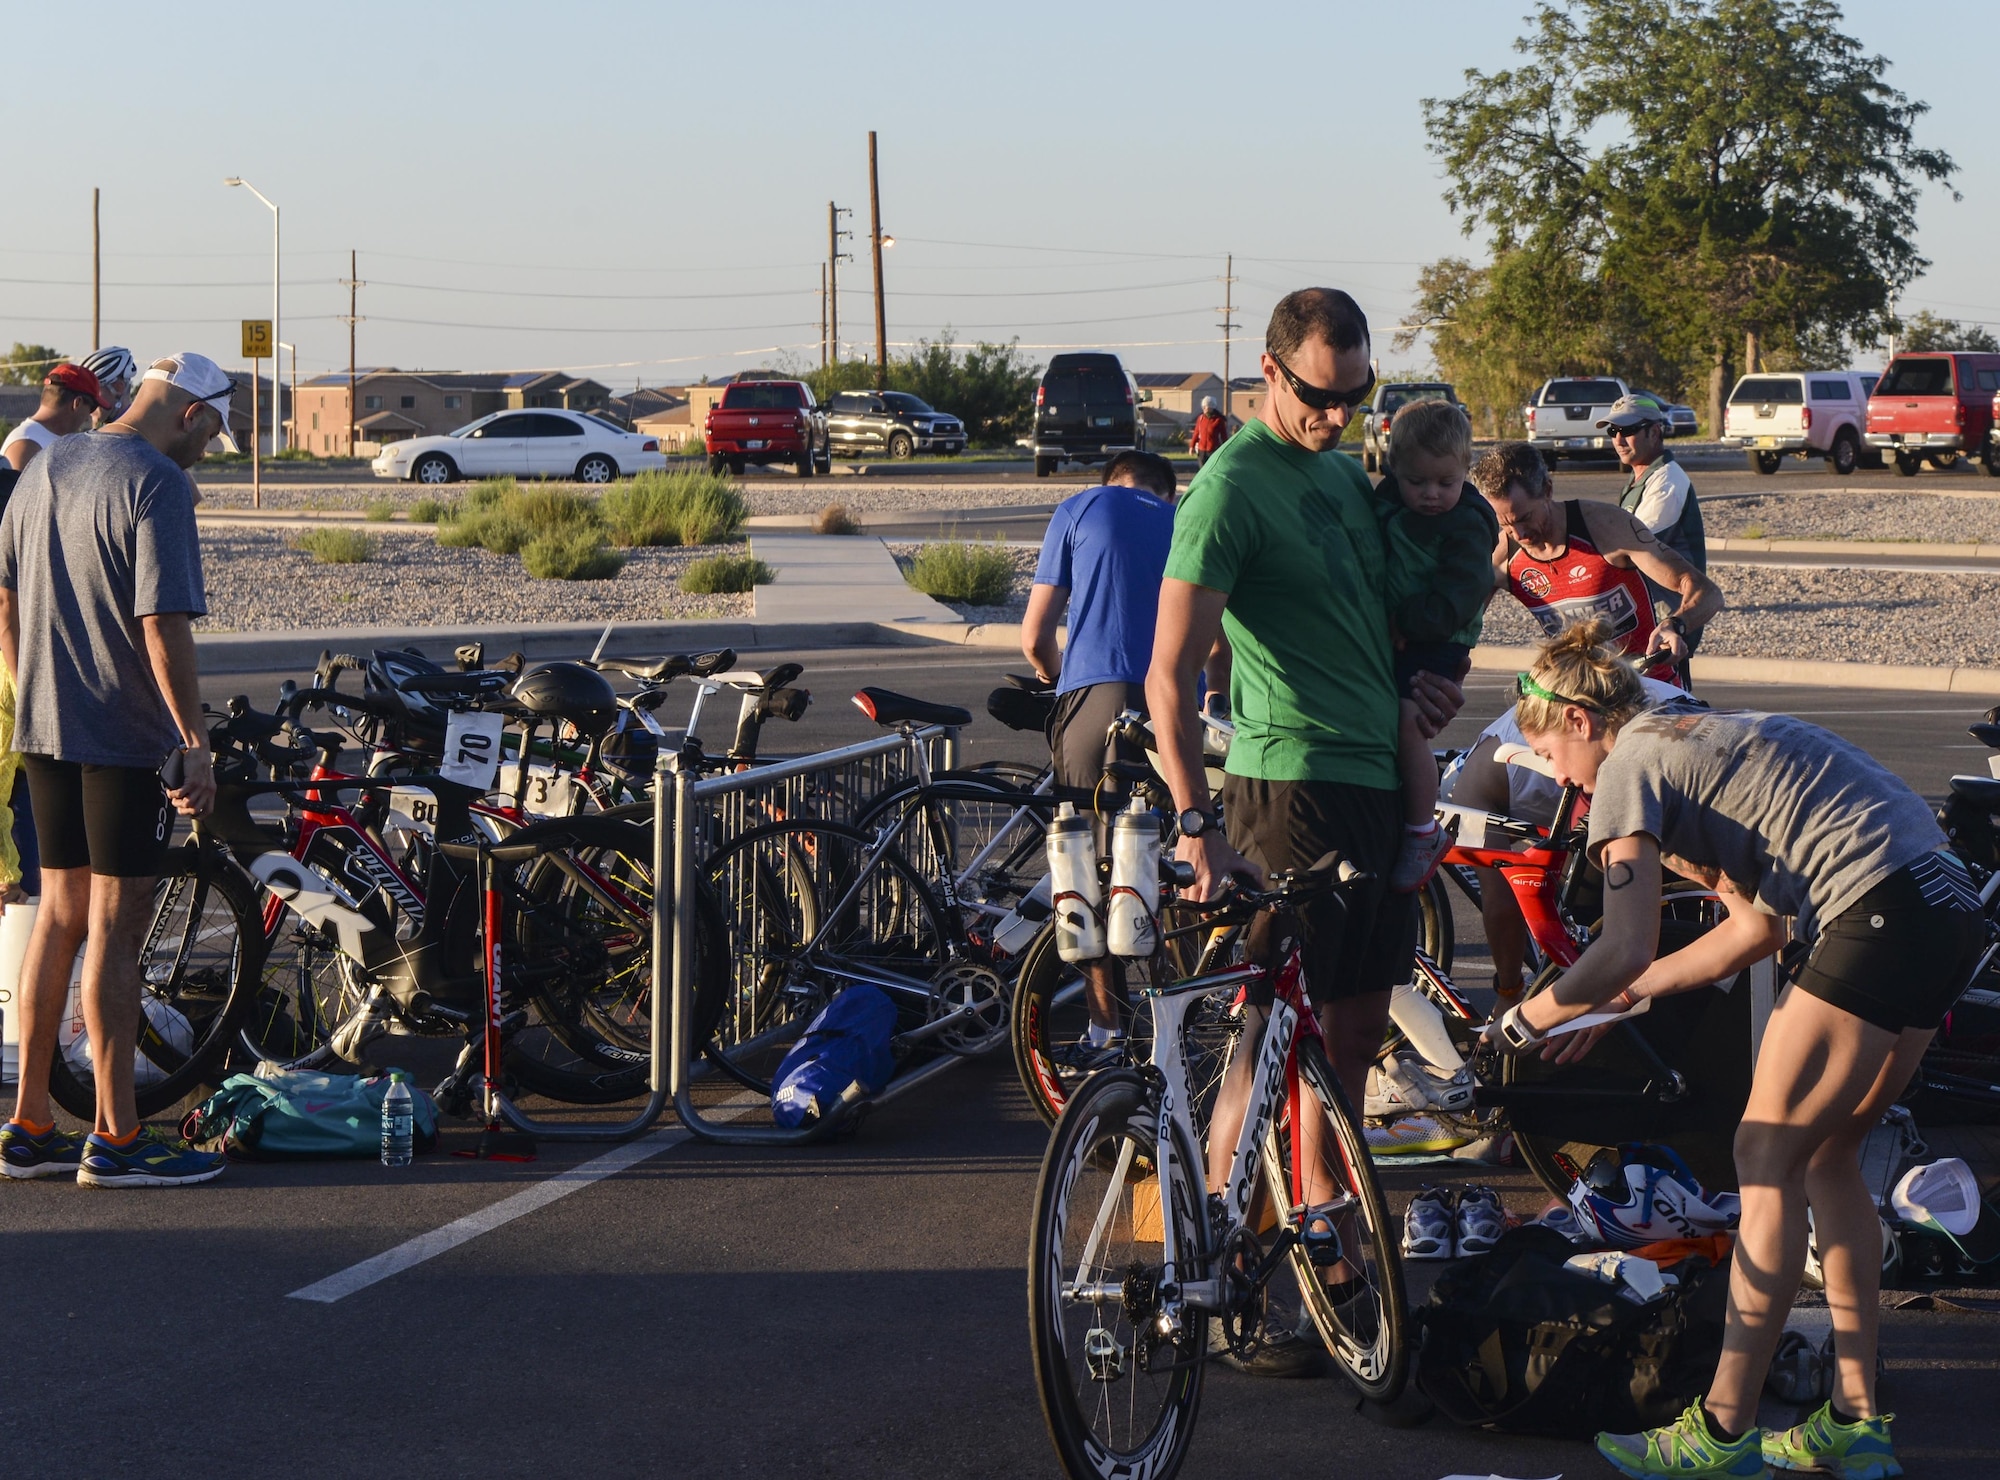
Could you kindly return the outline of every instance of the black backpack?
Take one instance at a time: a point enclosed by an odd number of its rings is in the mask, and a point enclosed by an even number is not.
[[[1680,1284],[1649,1305],[1639,1305],[1606,1283],[1562,1266],[1578,1250],[1555,1230],[1532,1225],[1507,1232],[1489,1254],[1444,1271],[1434,1286],[1429,1306],[1418,1313],[1421,1338],[1416,1379],[1441,1413],[1455,1423],[1519,1432],[1581,1438],[1602,1431],[1630,1433],[1670,1422],[1710,1385],[1721,1351],[1729,1271],[1698,1258],[1685,1259],[1672,1269]]]

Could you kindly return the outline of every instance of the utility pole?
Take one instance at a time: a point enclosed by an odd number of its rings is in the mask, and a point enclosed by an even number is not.
[[[839,356],[837,267],[840,261],[853,261],[852,255],[840,252],[840,243],[843,238],[851,238],[852,233],[840,231],[838,223],[840,216],[853,214],[850,209],[838,207],[832,200],[828,202],[828,258],[825,277],[828,360],[838,364]]]
[[[349,313],[345,318],[350,330],[349,383],[349,418],[346,454],[353,457],[357,437],[356,356],[356,326],[361,319],[356,310],[358,287],[364,285],[358,278],[357,252],[350,249],[350,276],[340,282],[351,290]]]
[[[822,263],[820,271],[820,341],[822,370],[828,366],[827,330],[828,326],[828,294],[827,265]]]
[[[1224,386],[1223,409],[1226,437],[1231,415],[1231,338],[1234,328],[1239,327],[1233,320],[1233,285],[1236,280],[1233,275],[1233,253],[1226,255],[1225,275],[1222,280],[1225,287],[1225,303],[1222,309],[1224,317],[1218,327],[1223,330],[1223,374]]]
[[[881,228],[877,163],[877,132],[870,130],[868,136],[869,177],[874,290],[875,323],[877,354],[876,385],[877,390],[886,389],[886,323],[884,297],[882,252],[885,245],[894,243],[891,237],[886,243]]]
[[[101,194],[97,187],[92,188],[92,254],[93,264],[91,318],[91,344],[93,352],[101,347],[101,247],[99,203]]]

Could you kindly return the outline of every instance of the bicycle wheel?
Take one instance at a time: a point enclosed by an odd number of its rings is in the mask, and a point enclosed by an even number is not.
[[[945,999],[934,990],[956,938],[924,879],[893,846],[868,866],[877,840],[859,829],[824,821],[790,820],[749,829],[718,850],[704,864],[705,879],[720,908],[727,979],[716,1037],[740,1072],[763,1084],[782,1055],[782,1041],[852,980],[869,981],[883,988],[899,1006],[899,1020],[912,1027],[929,1019]],[[1003,1029],[1005,1003],[995,977],[988,1012]]]
[[[1296,1048],[1300,1091],[1294,1109],[1298,1115],[1319,1117],[1324,1163],[1317,1178],[1298,1167],[1303,1122],[1273,1133],[1274,1154],[1266,1157],[1268,1188],[1285,1227],[1301,1233],[1306,1208],[1313,1207],[1331,1218],[1339,1239],[1338,1251],[1296,1244],[1290,1256],[1304,1304],[1330,1353],[1353,1385],[1366,1397],[1385,1404],[1400,1395],[1408,1374],[1407,1310],[1399,1251],[1399,1233],[1379,1185],[1360,1121],[1349,1104],[1318,1038],[1304,1038]]]
[[[369,991],[356,962],[341,952],[333,933],[287,912],[263,963],[259,990],[238,1032],[242,1051],[254,1061],[273,1061],[292,1069],[319,1069],[336,1059],[331,1046],[332,1033],[366,1000]]]
[[[1159,1294],[1165,1258],[1164,1219],[1174,1218],[1179,1279],[1197,1275],[1205,1198],[1195,1148],[1182,1145],[1170,1159],[1158,1154],[1158,1101],[1136,1070],[1100,1074],[1080,1089],[1065,1112],[1045,1153],[1036,1194],[1028,1285],[1031,1349],[1045,1423],[1063,1468],[1075,1480],[1113,1475],[1172,1477],[1184,1460],[1201,1400],[1209,1323],[1206,1313],[1185,1310],[1178,1331],[1162,1333]],[[1163,1188],[1158,1167],[1171,1166]]]
[[[1047,871],[1045,834],[1048,808],[1027,788],[1008,784],[1003,772],[939,772],[927,789],[913,779],[882,792],[861,813],[854,824],[864,832],[876,833],[922,793],[922,804],[904,823],[895,845],[935,886],[948,862],[966,928],[975,929],[1005,916]]]
[[[1419,916],[1418,945],[1443,973],[1449,974],[1455,951],[1455,920],[1446,882],[1441,869],[1434,873],[1418,896]]]
[[[134,1069],[136,1107],[143,1118],[165,1111],[203,1085],[228,1049],[251,1006],[261,972],[264,942],[254,883],[231,859],[191,842],[172,851],[154,890],[152,913],[139,958],[142,1010]],[[96,1083],[88,1038],[81,1032],[53,1058],[50,1076],[51,1097],[70,1115],[90,1123],[96,1116]]]

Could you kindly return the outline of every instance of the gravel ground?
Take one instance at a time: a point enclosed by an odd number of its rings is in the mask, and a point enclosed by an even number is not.
[[[750,594],[693,596],[678,591],[677,576],[692,560],[735,547],[631,550],[621,574],[609,581],[548,581],[528,579],[519,560],[478,549],[440,548],[429,534],[382,534],[374,560],[356,565],[324,565],[290,547],[276,531],[204,530],[203,561],[210,613],[196,625],[200,631],[265,631],[352,625],[417,627],[468,624],[723,617],[747,620],[754,611]]]
[[[1017,623],[1022,620],[1039,553],[1037,549],[1001,547],[1013,562],[1014,570],[1011,595],[1006,602],[989,607],[949,601],[944,602],[965,621],[976,623]],[[921,544],[887,542],[887,548],[906,574]]]
[[[1705,500],[1701,506],[1705,530],[1711,537],[1959,543],[2000,542],[2000,502],[1986,496],[1882,493],[1857,496],[1836,491],[1779,492],[1751,499]]]
[[[933,480],[899,483],[863,478],[818,478],[808,481],[756,481],[739,484],[753,515],[814,513],[830,503],[842,503],[857,515],[935,508],[976,508],[1045,503],[1077,491],[1085,484],[1058,479],[1035,485],[956,484]],[[358,510],[382,501],[404,510],[419,499],[462,497],[470,485],[453,484],[440,491],[392,480],[339,483],[265,483],[262,507],[269,510],[313,511]],[[251,507],[249,485],[203,483],[202,506],[209,510]],[[562,484],[565,488],[580,489],[582,485]]]

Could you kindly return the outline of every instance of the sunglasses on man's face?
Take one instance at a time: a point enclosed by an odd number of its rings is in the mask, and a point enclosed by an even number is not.
[[[1613,439],[1624,440],[1634,440],[1644,431],[1659,425],[1659,423],[1650,421],[1628,426],[1613,426],[1608,429],[1610,435]]]
[[[1292,392],[1302,403],[1311,408],[1323,411],[1339,408],[1351,411],[1369,399],[1376,384],[1377,377],[1372,365],[1365,383],[1352,390],[1326,389],[1303,380],[1274,354],[1271,359],[1276,364]]]

